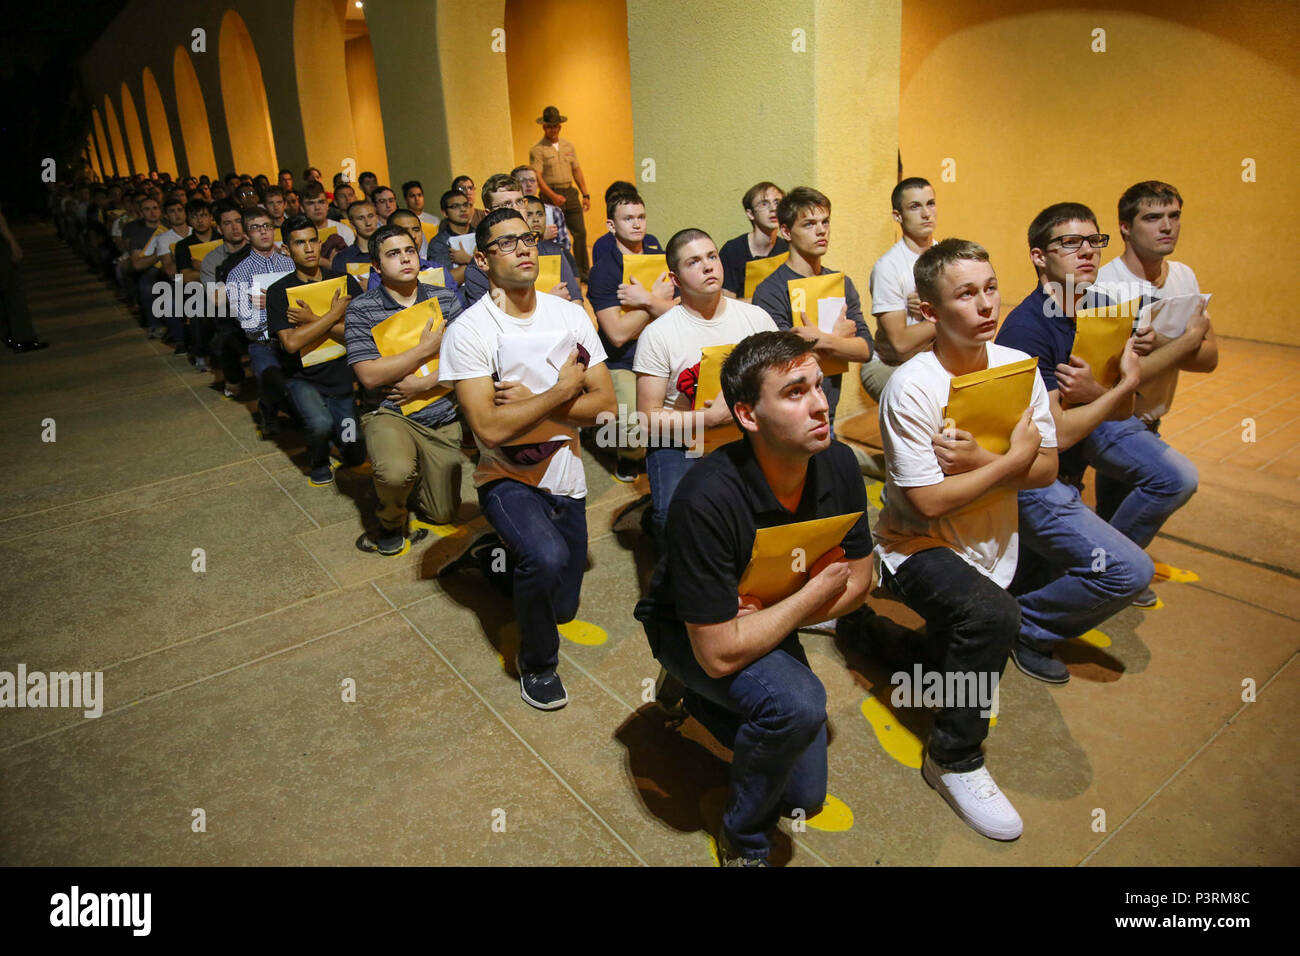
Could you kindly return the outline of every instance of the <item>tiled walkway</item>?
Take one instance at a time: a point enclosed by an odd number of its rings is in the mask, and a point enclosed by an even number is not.
[[[705,828],[727,776],[720,749],[694,722],[666,730],[643,701],[657,670],[631,612],[652,557],[637,531],[611,528],[616,512],[636,495],[588,455],[590,560],[580,616],[601,630],[564,643],[561,666],[572,704],[548,715],[524,706],[499,654],[511,608],[472,572],[431,578],[457,541],[442,538],[394,560],[359,554],[352,545],[370,508],[366,481],[345,475],[333,489],[309,488],[292,434],[278,445],[258,441],[248,405],[229,402],[183,359],[153,342],[47,228],[26,232],[28,290],[47,352],[0,356],[0,599],[0,671],[102,670],[106,703],[98,720],[67,709],[0,709],[0,864],[382,863],[709,865]],[[1007,672],[988,763],[1026,820],[1026,835],[1012,846],[976,836],[927,788],[915,766],[929,718],[925,711],[889,710],[889,673],[824,636],[803,638],[830,698],[830,791],[853,810],[851,828],[785,833],[776,857],[793,865],[1299,863],[1297,762],[1300,486],[1296,350],[1228,340],[1215,376],[1186,376],[1164,432],[1201,467],[1201,489],[1150,549],[1158,561],[1196,573],[1198,581],[1157,583],[1162,609],[1125,611],[1068,651],[1073,681],[1056,688]],[[894,602],[872,603],[907,624],[917,620]],[[1254,419],[1254,442],[1241,441],[1245,418]]]

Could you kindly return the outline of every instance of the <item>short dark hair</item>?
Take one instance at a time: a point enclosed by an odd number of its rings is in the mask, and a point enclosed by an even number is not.
[[[310,173],[314,171],[319,174],[320,170],[316,167],[312,166],[309,166],[304,170],[303,177],[304,180],[310,180]]]
[[[687,244],[701,238],[712,240],[711,236],[701,229],[691,227],[676,232],[670,239],[665,248],[666,261],[669,272],[676,273],[679,263],[681,249]]]
[[[403,183],[401,187],[403,198],[414,188],[419,188],[423,193],[423,186],[419,180],[411,180]]]
[[[539,195],[527,195],[523,198],[526,202],[535,203],[544,209],[547,204]]]
[[[624,205],[645,205],[644,200],[635,190],[617,192],[606,201],[607,220],[613,220],[617,207]]]
[[[292,177],[293,174],[291,170],[287,168],[281,168],[278,172],[278,176],[283,175],[287,173]]]
[[[268,210],[262,205],[255,205],[244,208],[242,215],[242,222],[246,231],[249,220],[264,218],[270,220],[272,217]]]
[[[607,187],[605,194],[605,200],[607,204],[614,195],[621,192],[636,193],[638,188],[632,183],[627,181],[615,181]]]
[[[170,196],[163,202],[162,207],[165,210],[173,206],[185,206],[185,201],[177,195]]]
[[[368,241],[370,259],[373,265],[378,268],[380,260],[380,247],[388,238],[399,237],[410,241],[411,235],[403,228],[390,224],[386,224],[378,229]]]
[[[221,217],[230,212],[235,212],[240,213],[242,223],[243,208],[233,201],[233,199],[225,198],[214,203],[213,208],[213,215],[215,220],[220,223]]]
[[[892,209],[900,212],[904,192],[910,189],[919,188],[932,188],[932,184],[927,180],[921,177],[910,177],[900,180],[892,191],[890,199]]]
[[[515,191],[522,192],[522,188],[518,181],[511,175],[506,173],[499,173],[490,175],[481,188],[480,195],[484,208],[488,207],[488,198],[492,193],[500,191]]]
[[[1118,221],[1123,224],[1131,224],[1144,202],[1151,202],[1165,204],[1172,201],[1177,202],[1181,210],[1183,200],[1177,189],[1170,184],[1158,181],[1144,181],[1129,187],[1121,196],[1118,205]]]
[[[211,212],[211,204],[207,201],[201,198],[196,198],[190,200],[186,205],[187,215],[194,215],[204,210]]]
[[[369,177],[377,181],[377,175],[372,171],[363,171],[358,177],[358,182],[364,178]]]
[[[1063,202],[1054,204],[1042,210],[1031,223],[1028,230],[1028,243],[1030,249],[1044,249],[1050,240],[1052,230],[1058,225],[1073,220],[1090,221],[1097,225],[1097,218],[1090,208],[1083,204],[1075,202]]]
[[[526,220],[520,212],[512,207],[500,207],[488,213],[480,222],[476,228],[475,233],[476,247],[481,250],[485,248],[486,244],[490,240],[491,228],[497,224],[512,218],[517,218],[527,226]]]
[[[284,189],[277,185],[268,185],[262,192],[263,202],[268,196],[277,195],[284,199]]]
[[[474,182],[471,176],[461,174],[455,177],[452,181],[451,186],[452,190],[456,191],[457,184],[463,182]]]
[[[394,219],[400,216],[402,217],[414,219],[418,222],[422,222],[419,218],[419,216],[409,209],[405,208],[396,208],[387,221],[391,224]]]
[[[325,196],[325,190],[323,184],[318,181],[313,180],[307,182],[305,186],[298,192],[301,199],[313,199]]]
[[[396,193],[391,187],[384,185],[378,185],[371,191],[370,195],[372,200],[376,193],[385,192],[393,193],[395,200],[396,198]]]
[[[287,218],[280,227],[282,240],[287,246],[292,233],[311,229],[314,235],[319,235],[317,228],[307,216],[301,214]]]
[[[449,202],[456,198],[465,198],[461,192],[454,189],[450,189],[443,193],[440,199],[440,207],[443,211],[447,210]]]
[[[751,334],[734,347],[721,369],[721,380],[723,396],[738,425],[739,421],[735,414],[735,406],[742,403],[752,408],[760,397],[763,376],[770,369],[786,370],[806,356],[814,353],[814,346],[812,342],[791,331],[766,331]]]
[[[933,304],[939,299],[938,282],[949,265],[961,260],[989,262],[988,252],[975,242],[954,238],[948,238],[936,243],[922,253],[912,267],[918,298]]]
[[[787,228],[792,228],[800,213],[807,210],[824,208],[829,215],[831,208],[830,200],[819,191],[811,187],[799,186],[787,193],[779,203],[777,209],[778,224]]]
[[[753,203],[756,202],[761,195],[770,189],[775,189],[784,196],[784,191],[779,188],[776,184],[769,181],[762,181],[750,187],[745,193],[742,199],[742,206],[745,211],[753,211]]]
[[[350,219],[352,209],[362,206],[367,206],[374,207],[374,203],[370,199],[363,198],[352,201],[345,212]]]

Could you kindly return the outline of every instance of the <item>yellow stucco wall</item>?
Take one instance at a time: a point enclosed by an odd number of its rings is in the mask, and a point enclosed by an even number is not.
[[[302,122],[309,163],[320,169],[326,188],[330,188],[333,174],[340,171],[345,160],[357,161],[357,144],[351,119],[344,50],[342,0],[295,0],[292,43]],[[295,178],[301,177],[302,170],[294,169]]]
[[[175,97],[187,162],[185,169],[178,171],[184,174],[196,176],[205,174],[211,177],[219,176],[214,153],[203,92],[186,48],[177,45],[174,54]]]
[[[152,71],[146,66],[142,72],[142,85],[144,94],[145,114],[147,119],[154,160],[160,171],[176,172],[177,165],[165,108],[159,87]]]
[[[111,142],[115,165],[118,170],[119,175],[128,175],[135,171],[131,167],[116,111],[110,96],[106,93],[103,97],[104,117],[104,123],[107,128]]]
[[[1169,181],[1184,195],[1183,232],[1174,257],[1194,267],[1202,290],[1216,294],[1209,311],[1220,334],[1300,345],[1300,330],[1291,319],[1287,286],[1272,279],[1278,255],[1268,249],[1264,225],[1300,202],[1300,184],[1293,173],[1300,137],[1294,117],[1300,93],[1294,50],[1300,39],[1300,7],[1290,3],[1244,0],[1227,8],[1219,3],[1148,0],[1141,13],[1118,9],[1079,10],[1058,1],[972,0],[959,6],[939,0],[907,0],[904,10],[900,138],[905,172],[933,179],[939,201],[939,235],[974,239],[987,246],[1002,282],[1004,307],[1014,306],[1033,286],[1025,235],[1032,216],[1052,202],[1071,200],[1089,204],[1113,239],[1103,258],[1107,261],[1120,253],[1116,206],[1123,189],[1146,178]],[[1242,182],[1242,161],[1255,159],[1257,183]],[[955,182],[941,182],[943,160],[955,161]],[[1092,52],[1096,29],[1105,30],[1106,52]]]
[[[134,167],[138,171],[147,172],[150,168],[139,118],[129,86],[125,82],[120,85],[120,97],[122,105],[122,123]]]
[[[367,34],[348,41],[345,45],[345,61],[352,122],[356,144],[357,176],[364,171],[374,171],[380,184],[390,185],[389,168],[372,43]],[[401,203],[400,189],[394,186],[399,195]]]
[[[505,50],[496,50],[492,31],[504,29],[504,0],[479,0],[472,4],[439,4],[436,13],[436,37],[437,57],[452,175],[467,174],[479,186],[492,173],[510,169],[514,164]],[[435,205],[438,194],[426,184],[426,197]]]
[[[219,46],[221,91],[236,171],[255,175],[260,171],[272,176],[278,168],[273,134],[260,62],[245,22],[235,10],[228,10],[222,19]]]

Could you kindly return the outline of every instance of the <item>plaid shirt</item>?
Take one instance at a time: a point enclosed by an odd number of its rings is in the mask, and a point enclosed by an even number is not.
[[[245,336],[251,341],[267,341],[269,337],[265,307],[257,308],[252,307],[253,277],[261,274],[293,272],[295,267],[292,259],[275,251],[269,258],[251,250],[248,255],[228,272],[227,276],[228,296]]]
[[[381,285],[355,298],[348,305],[345,318],[345,345],[349,364],[381,358],[381,354],[371,331],[376,325],[405,308],[396,302],[385,286]],[[456,420],[457,410],[452,394],[448,394],[409,416],[411,420],[426,427],[435,428],[450,424]],[[418,284],[416,299],[417,303],[436,297],[448,327],[460,313],[461,309],[455,293],[448,289],[422,284]],[[400,407],[386,399],[381,405],[400,412]]]

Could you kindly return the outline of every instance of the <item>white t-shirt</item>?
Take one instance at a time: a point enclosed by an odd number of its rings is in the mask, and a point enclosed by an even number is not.
[[[887,468],[885,505],[873,530],[877,560],[894,573],[912,553],[936,547],[948,547],[1002,588],[1010,585],[1018,559],[1018,499],[1014,489],[996,488],[955,513],[929,520],[912,509],[900,489],[936,485],[945,477],[932,446],[932,436],[941,432],[952,378],[932,351],[925,351],[904,362],[890,377],[880,399],[880,427]],[[1040,433],[1043,447],[1056,447],[1056,434],[1048,398],[1041,376],[1035,374],[1031,396],[1032,418]],[[1026,353],[989,342],[986,346],[990,368],[1027,359]]]
[[[1166,259],[1168,269],[1164,285],[1159,286],[1131,272],[1121,258],[1116,258],[1099,269],[1095,285],[1118,304],[1141,297],[1143,306],[1149,301],[1189,294],[1199,294],[1200,290],[1193,270],[1184,264]],[[1135,414],[1143,421],[1149,423],[1159,420],[1170,410],[1178,382],[1179,368],[1171,367],[1164,372],[1140,384],[1135,401]]]
[[[913,268],[920,254],[911,250],[901,237],[872,267],[869,282],[873,315],[896,311],[907,311],[907,297],[916,291]],[[898,365],[898,358],[886,336],[877,334],[877,352],[872,356],[890,365]],[[906,313],[905,320],[907,326],[918,324],[918,320]]]
[[[638,339],[633,371],[667,379],[664,408],[690,409],[693,405],[688,396],[682,393],[680,386],[687,383],[693,392],[704,347],[736,344],[753,333],[778,330],[773,320],[762,308],[723,296],[718,310],[712,319],[704,319],[693,314],[680,304],[675,306],[647,325]],[[682,380],[683,372],[694,371],[688,383]],[[710,400],[716,396],[702,396]]]
[[[155,255],[160,256],[172,254],[172,247],[190,234],[188,230],[185,235],[178,234],[175,230],[169,229],[154,236],[147,244],[143,252],[144,255]]]
[[[439,381],[449,385],[457,381],[485,377],[500,381],[519,380],[536,394],[552,386],[558,379],[558,370],[546,359],[566,336],[582,345],[589,354],[589,369],[605,361],[607,356],[583,307],[539,291],[534,313],[527,319],[514,318],[500,310],[486,294],[448,325],[439,352]],[[559,496],[585,498],[587,492],[576,427],[547,419],[511,444],[528,444],[560,439],[566,443],[543,461],[530,465],[513,463],[501,448],[490,449],[476,436],[480,454],[474,480],[476,488],[500,478],[513,479]],[[528,353],[533,357],[523,365],[517,364],[517,356]]]
[[[426,211],[419,214],[419,218],[422,222],[438,226],[441,221],[439,217]]]
[[[349,246],[354,244],[356,240],[356,235],[350,224],[327,218],[326,227],[333,226],[337,228],[338,233]]]

